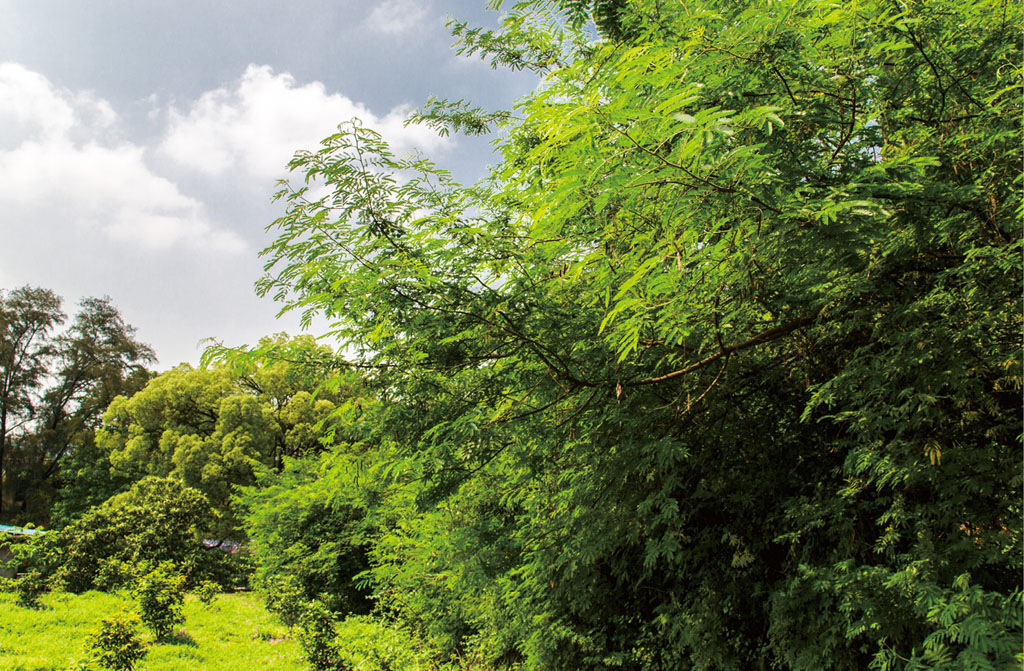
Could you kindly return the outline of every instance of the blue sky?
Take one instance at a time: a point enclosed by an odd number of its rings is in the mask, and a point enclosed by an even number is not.
[[[299,332],[295,319],[275,320],[276,304],[256,297],[251,287],[262,271],[257,253],[270,241],[263,228],[281,212],[269,199],[293,151],[314,146],[340,123],[355,116],[383,133],[397,151],[422,151],[466,181],[475,181],[493,161],[488,140],[438,137],[424,127],[403,128],[404,117],[432,94],[495,108],[506,107],[537,85],[532,75],[493,70],[485,62],[456,56],[444,24],[448,15],[482,26],[496,26],[500,15],[485,9],[485,0],[265,1],[47,1],[0,0],[0,149],[0,289],[29,285],[49,287],[64,297],[68,313],[82,296],[110,296],[141,339],[156,348],[160,369],[198,360],[200,339],[213,337],[235,346],[278,331]]]

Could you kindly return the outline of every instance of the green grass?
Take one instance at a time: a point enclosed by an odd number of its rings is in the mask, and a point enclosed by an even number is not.
[[[278,620],[265,610],[259,598],[252,594],[219,595],[208,607],[189,595],[184,606],[185,622],[170,643],[156,643],[151,634],[140,625],[140,632],[148,647],[148,654],[136,667],[137,671],[181,671],[199,669],[238,669],[244,671],[306,671],[298,643]],[[132,602],[118,595],[90,592],[82,595],[46,594],[39,609],[28,609],[17,605],[15,595],[0,592],[0,669],[7,671],[62,671],[79,668],[79,663],[86,660],[84,638],[97,627],[100,620],[123,609],[132,609]]]

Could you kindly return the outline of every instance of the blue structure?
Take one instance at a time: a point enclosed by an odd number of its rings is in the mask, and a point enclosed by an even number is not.
[[[10,526],[6,525],[0,525],[0,534],[27,535],[41,534],[46,532],[44,530]]]

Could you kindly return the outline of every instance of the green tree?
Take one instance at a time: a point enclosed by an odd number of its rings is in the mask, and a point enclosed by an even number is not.
[[[379,445],[371,469],[337,468],[323,483],[363,491],[374,528],[372,577],[381,604],[442,650],[526,668],[730,669],[1005,668],[1020,661],[1021,165],[1019,2],[728,3],[633,0],[592,5],[604,41],[583,23],[587,3],[517,2],[499,32],[454,27],[462,51],[544,74],[543,85],[508,117],[437,100],[418,118],[439,128],[479,130],[503,122],[502,161],[487,182],[464,189],[424,158],[396,158],[373,131],[351,123],[290,163],[301,178],[276,194],[287,203],[259,290],[298,310],[326,315],[381,402],[373,409]]]
[[[75,468],[64,469],[70,459],[85,464],[92,449],[92,435],[105,408],[117,394],[132,394],[149,376],[144,366],[156,360],[151,349],[135,340],[135,329],[126,323],[108,298],[84,298],[71,325],[61,333],[56,330],[65,320],[60,298],[48,290],[25,287],[13,291],[0,302],[0,370],[4,376],[0,402],[0,458],[5,486],[0,500],[18,505],[7,512],[38,522],[48,522],[56,488],[68,482]],[[85,495],[94,505],[114,492],[103,490],[98,499],[95,492]],[[65,506],[74,507],[65,496]]]
[[[48,290],[25,286],[6,294],[0,293],[0,514],[8,502],[9,493],[5,485],[9,473],[5,461],[13,436],[19,436],[32,418],[37,388],[48,369],[49,360],[53,353],[49,337],[51,332],[64,321],[65,316],[61,309],[61,299]]]
[[[59,488],[58,523],[101,502],[114,493],[110,487],[96,487],[96,481],[91,482],[89,492],[76,485],[79,468],[93,469],[107,466],[98,456],[94,447],[94,432],[99,426],[104,411],[117,395],[129,396],[141,388],[152,374],[144,366],[155,362],[155,355],[150,347],[135,340],[135,328],[127,324],[108,298],[87,298],[81,302],[73,324],[53,340],[54,356],[51,372],[51,382],[40,398],[33,433],[26,437],[19,497],[25,510],[36,518],[45,517],[51,508],[54,490]]]
[[[96,433],[97,446],[108,456],[114,476],[134,481],[147,475],[173,478],[204,493],[219,516],[216,526],[207,531],[219,539],[244,538],[231,498],[235,487],[254,484],[259,468],[283,469],[283,458],[321,450],[321,433],[316,427],[336,408],[331,390],[317,391],[316,373],[298,356],[305,352],[311,362],[322,362],[329,355],[309,338],[292,340],[282,337],[266,340],[263,345],[292,353],[293,359],[280,358],[274,363],[246,368],[239,360],[234,367],[224,364],[201,370],[183,364],[154,378],[132,397],[116,397],[104,413],[102,426]],[[319,371],[321,381],[327,371]]]

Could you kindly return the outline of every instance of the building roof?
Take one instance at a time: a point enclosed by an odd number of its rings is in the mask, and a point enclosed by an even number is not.
[[[0,533],[3,533],[15,535],[32,535],[45,533],[45,530],[10,526],[0,524]]]

